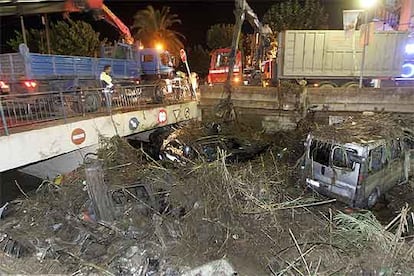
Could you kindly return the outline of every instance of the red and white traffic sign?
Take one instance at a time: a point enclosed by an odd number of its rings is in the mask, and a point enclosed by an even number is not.
[[[186,63],[187,61],[187,57],[186,53],[184,49],[181,49],[180,52],[180,56],[183,63]]]
[[[158,123],[162,124],[167,122],[167,111],[165,109],[161,109],[159,112],[158,117]]]
[[[80,128],[77,128],[72,131],[71,138],[73,144],[78,145],[82,144],[85,140],[86,138],[86,134],[84,130]]]

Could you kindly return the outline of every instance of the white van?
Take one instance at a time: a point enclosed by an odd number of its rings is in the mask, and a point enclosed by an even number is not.
[[[335,198],[346,203],[352,207],[365,208],[371,208],[376,204],[380,196],[394,186],[400,184],[408,182],[410,163],[410,153],[405,142],[401,139],[385,140],[376,140],[362,143],[340,143],[333,141],[320,139],[309,134],[305,144],[306,149],[304,166],[303,167],[307,186],[322,194]]]

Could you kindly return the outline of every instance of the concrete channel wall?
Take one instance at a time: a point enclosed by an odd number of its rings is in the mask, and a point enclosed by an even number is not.
[[[244,120],[254,121],[270,132],[278,130],[289,129],[296,127],[297,122],[306,115],[306,111],[310,108],[316,112],[316,116],[328,120],[338,116],[355,112],[363,112],[367,111],[378,112],[389,112],[405,114],[409,115],[414,114],[414,87],[400,88],[383,88],[379,89],[369,88],[357,89],[359,88],[334,88],[330,89],[290,87],[286,88],[269,87],[267,88],[243,86],[239,87],[235,87],[232,96],[232,101],[238,117]],[[221,99],[225,98],[224,90],[223,86],[216,85],[212,87],[204,86],[201,87],[201,96],[200,107],[204,117],[208,117],[212,115],[213,108]]]

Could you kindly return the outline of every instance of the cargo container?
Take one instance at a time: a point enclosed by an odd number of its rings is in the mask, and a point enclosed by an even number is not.
[[[289,30],[279,34],[278,43],[278,56],[276,62],[276,69],[272,75],[281,80],[290,80],[305,81],[309,84],[316,86],[358,86],[361,70],[365,31],[346,32],[342,30]],[[405,49],[408,33],[397,31],[375,31],[368,34],[363,72],[364,86],[375,80],[393,80],[400,77],[404,59]]]

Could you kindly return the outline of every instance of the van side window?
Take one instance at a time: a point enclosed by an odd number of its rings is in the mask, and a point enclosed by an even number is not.
[[[359,162],[357,160],[357,151],[352,149],[347,148],[335,147],[333,152],[332,159],[332,165],[335,167],[347,169],[352,169],[355,162]]]
[[[325,166],[329,166],[329,162],[331,149],[331,145],[327,143],[323,143],[314,141],[313,140],[310,149],[310,156],[315,162],[320,163],[320,164]]]
[[[382,146],[371,150],[369,154],[369,158],[370,164],[369,168],[370,172],[375,172],[380,171],[383,167],[384,152],[384,148]]]
[[[349,161],[347,157],[346,152],[344,149],[340,148],[335,148],[333,154],[332,162],[333,166],[341,168],[347,168],[348,166]]]
[[[398,159],[401,157],[401,146],[399,141],[397,140],[393,140],[391,143],[391,160]]]

